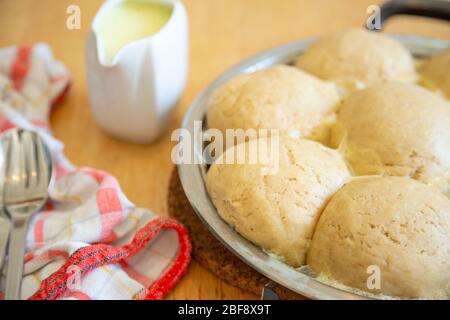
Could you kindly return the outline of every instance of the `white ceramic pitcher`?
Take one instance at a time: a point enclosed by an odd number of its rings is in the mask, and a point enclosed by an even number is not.
[[[175,0],[150,0],[169,4],[173,7],[172,14],[164,26],[154,35],[130,43],[119,51],[112,61],[108,61],[97,33],[100,18],[116,3],[123,0],[108,0],[102,6],[94,19],[87,43],[87,74],[89,98],[93,115],[98,124],[106,131],[119,138],[140,143],[148,143],[157,138],[166,128],[171,115],[184,89],[187,75],[188,45],[188,24],[186,11],[181,1]]]

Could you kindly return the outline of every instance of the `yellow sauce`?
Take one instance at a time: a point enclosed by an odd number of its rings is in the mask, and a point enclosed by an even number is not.
[[[118,52],[129,43],[135,41],[154,35],[167,23],[172,13],[172,6],[168,4],[142,0],[128,0],[115,3],[100,19],[97,25],[96,30],[97,35],[102,44],[104,52],[108,60],[112,61]]]

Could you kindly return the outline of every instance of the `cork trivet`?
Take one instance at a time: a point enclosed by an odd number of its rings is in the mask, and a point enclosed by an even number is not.
[[[190,205],[185,195],[179,179],[176,167],[172,172],[170,180],[168,196],[168,202],[169,214],[183,223],[189,229],[193,248],[192,254],[194,259],[201,265],[226,282],[245,291],[260,296],[263,288],[270,281],[268,279],[244,263],[226,248],[210,233],[197,216]],[[305,298],[279,285],[275,285],[273,289],[279,296],[283,300],[301,299]]]

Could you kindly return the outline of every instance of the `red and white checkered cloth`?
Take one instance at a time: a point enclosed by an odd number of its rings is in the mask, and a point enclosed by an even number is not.
[[[34,46],[14,47],[0,49],[0,132],[16,126],[36,130],[44,138],[52,153],[55,170],[55,182],[49,189],[49,199],[44,209],[32,217],[27,235],[24,274],[21,299],[161,299],[169,292],[185,272],[190,260],[191,246],[187,231],[180,223],[173,219],[161,218],[147,210],[136,208],[124,195],[116,179],[105,172],[89,168],[75,168],[64,156],[62,143],[53,138],[48,127],[48,116],[52,106],[63,98],[70,85],[70,80],[64,65],[53,59],[51,51],[47,45],[39,44]],[[2,292],[5,282],[3,269]]]

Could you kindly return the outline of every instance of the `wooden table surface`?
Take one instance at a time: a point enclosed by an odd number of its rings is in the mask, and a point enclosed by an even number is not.
[[[51,122],[55,136],[66,144],[65,154],[77,165],[91,166],[108,171],[117,177],[129,199],[139,206],[148,208],[161,215],[167,215],[166,196],[169,176],[173,166],[170,159],[170,152],[173,144],[170,140],[170,134],[179,124],[185,111],[198,93],[211,81],[232,65],[259,51],[291,41],[351,26],[361,26],[366,19],[366,8],[379,0],[184,0],[190,18],[190,54],[189,77],[186,89],[178,107],[178,112],[170,128],[158,141],[150,145],[137,145],[112,139],[97,127],[90,113],[86,87],[84,54],[86,37],[93,17],[103,0],[0,0],[0,47],[42,41],[49,43],[56,57],[65,63],[72,75],[73,85],[65,102],[53,111]],[[224,283],[193,261],[187,274],[168,297],[174,299],[253,299],[258,297],[243,292]],[[398,17],[389,22],[386,31],[429,36],[450,40],[450,24],[424,18]],[[81,8],[81,30],[70,30],[66,29],[67,7],[73,3]]]

